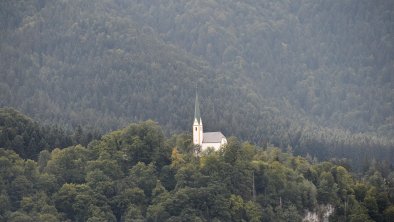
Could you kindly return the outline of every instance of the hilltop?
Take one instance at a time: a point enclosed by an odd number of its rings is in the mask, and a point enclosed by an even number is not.
[[[356,178],[346,167],[329,162],[318,162],[281,151],[276,147],[261,148],[233,137],[229,138],[228,144],[217,152],[207,151],[196,158],[190,135],[180,134],[165,137],[159,125],[150,120],[137,124],[131,124],[125,128],[111,132],[91,142],[87,146],[75,145],[63,149],[43,150],[39,153],[37,161],[22,158],[12,150],[0,148],[0,207],[0,220],[9,221],[200,221],[291,221],[301,221],[307,215],[314,215],[318,218],[322,218],[325,212],[329,212],[330,220],[339,221],[348,219],[352,221],[389,221],[394,216],[393,195],[394,176],[392,170],[379,163],[372,163],[361,178]]]

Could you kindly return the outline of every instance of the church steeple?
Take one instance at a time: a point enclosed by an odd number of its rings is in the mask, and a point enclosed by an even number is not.
[[[196,91],[195,105],[195,109],[194,120],[197,120],[198,123],[201,124],[201,118],[199,106],[198,95]]]
[[[192,133],[193,131],[193,143],[196,147],[195,151],[198,156],[198,151],[201,151],[208,148],[209,147],[213,148],[215,150],[219,150],[223,145],[227,144],[227,141],[225,136],[220,132],[203,132],[203,125],[200,111],[199,98],[197,92],[197,85],[196,87],[195,106],[193,124]]]
[[[202,146],[203,136],[203,126],[201,117],[200,112],[198,97],[198,95],[196,91],[195,104],[195,110],[193,124],[193,144]]]

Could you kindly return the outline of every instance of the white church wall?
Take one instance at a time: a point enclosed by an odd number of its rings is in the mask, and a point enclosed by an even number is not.
[[[196,144],[201,145],[203,140],[203,127],[201,119],[200,122],[202,124],[198,124],[197,120],[195,120],[193,126],[193,143]]]

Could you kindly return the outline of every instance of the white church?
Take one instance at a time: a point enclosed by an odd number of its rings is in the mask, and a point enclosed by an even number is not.
[[[227,143],[226,137],[220,132],[203,132],[203,125],[200,113],[198,97],[197,93],[196,92],[195,105],[195,110],[193,126],[193,141],[194,145],[200,145],[202,151],[210,147],[214,149],[215,151],[219,150],[219,148]]]

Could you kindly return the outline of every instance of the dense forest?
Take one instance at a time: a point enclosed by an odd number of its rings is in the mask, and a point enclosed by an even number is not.
[[[394,0],[298,0],[243,0],[99,0],[95,1],[73,0],[32,0],[26,1],[0,0],[0,221],[293,221],[301,221],[306,218],[317,218],[321,220],[361,222],[394,221]],[[208,149],[197,156],[190,134],[196,90],[199,96],[202,120],[206,131],[222,131],[227,137],[229,143],[218,151]]]
[[[21,158],[28,159],[37,159],[39,152],[43,150],[51,150],[55,148],[64,148],[73,145],[81,144],[86,146],[91,141],[100,137],[99,133],[90,129],[84,129],[80,126],[77,126],[74,132],[72,132],[65,130],[61,127],[55,125],[55,126],[42,125],[34,121],[30,118],[13,109],[4,109],[0,108],[0,147],[14,150]]]
[[[20,1],[5,0],[0,2],[0,107],[13,107],[46,124],[57,124],[72,132],[81,126],[103,133],[123,127],[132,122],[153,119],[161,124],[166,135],[188,131],[191,123],[194,96],[196,85],[201,98],[204,127],[211,131],[220,130],[226,135],[233,135],[261,146],[272,144],[283,149],[291,148],[297,154],[309,154],[321,160],[334,158],[347,161],[355,168],[360,168],[362,162],[378,159],[393,163],[394,111],[394,84],[393,75],[394,53],[392,37],[394,33],[394,2],[389,0],[369,1],[352,0],[346,1],[303,0],[299,1],[226,1],[219,0],[179,1],[137,1],[115,0],[86,2],[78,0],[50,1],[42,0]]]
[[[196,157],[190,134],[175,134],[170,137],[165,137],[159,125],[151,120],[137,124],[132,124],[122,129],[108,133],[97,140],[91,141],[87,146],[75,145],[63,149],[43,150],[39,152],[37,160],[23,159],[14,150],[0,148],[0,221],[150,221],[301,221],[305,217],[321,219],[328,216],[331,221],[367,222],[372,221],[391,221],[394,217],[394,174],[392,170],[376,162],[371,163],[365,174],[356,178],[346,167],[330,162],[317,162],[312,159],[293,155],[290,151],[284,152],[275,147],[258,147],[233,137],[228,139],[228,144],[218,151],[206,150]]]

